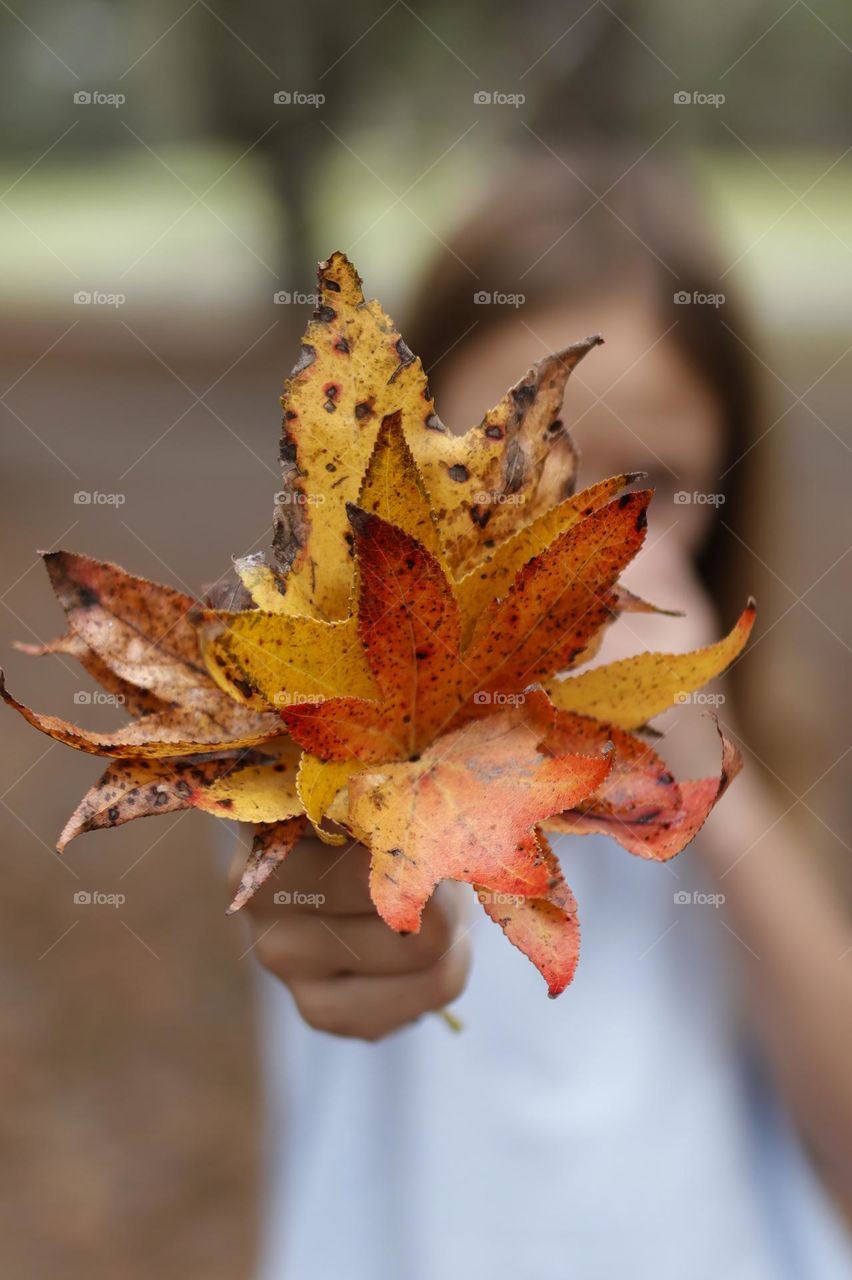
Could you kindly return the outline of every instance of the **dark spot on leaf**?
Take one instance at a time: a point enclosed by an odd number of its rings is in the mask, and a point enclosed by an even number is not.
[[[524,413],[536,397],[536,388],[534,384],[528,383],[523,383],[520,386],[513,388],[511,394],[518,412]]]
[[[108,809],[107,815],[110,822],[114,823],[118,821],[120,814],[119,807],[113,806]]]
[[[75,593],[76,603],[80,608],[88,609],[98,605],[100,601],[98,594],[92,588],[82,585],[78,585]]]
[[[360,420],[373,416],[373,410],[370,403],[366,402],[358,402],[355,406],[354,412],[357,419]]]
[[[334,349],[342,353],[349,354],[350,350],[349,344],[346,338],[341,336],[334,341]]]
[[[340,292],[340,286],[338,282],[326,277],[321,277],[321,287],[326,290],[333,292]]]
[[[647,512],[645,508],[642,508],[639,513],[636,520],[635,525],[637,532],[643,531],[647,526],[648,521],[647,516]]]
[[[395,344],[395,349],[400,359],[400,363],[389,378],[389,383],[394,383],[402,370],[414,361],[416,357],[402,337],[400,337]]]
[[[321,305],[315,312],[315,316],[317,320],[323,323],[330,323],[335,319],[337,314],[331,306],[327,305]]]
[[[477,507],[471,507],[470,512],[471,519],[479,528],[484,529],[488,523],[492,516],[494,508],[490,507],[483,508]]]
[[[632,494],[626,493],[619,498],[618,503],[619,509],[623,509],[629,504]]]
[[[492,439],[502,439],[504,434],[503,428],[498,425],[494,424],[487,427],[485,431],[485,435]]]
[[[467,468],[462,464],[455,464],[449,467],[448,473],[451,479],[457,482],[466,482],[469,478],[469,473]]]

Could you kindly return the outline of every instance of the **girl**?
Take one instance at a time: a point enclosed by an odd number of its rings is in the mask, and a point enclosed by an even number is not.
[[[637,860],[603,837],[558,840],[555,848],[578,902],[584,942],[576,981],[555,1005],[545,998],[540,977],[457,885],[445,885],[428,906],[419,936],[399,938],[375,915],[367,890],[367,852],[355,846],[342,854],[307,839],[249,908],[264,979],[262,1007],[268,1094],[269,1187],[262,1280],[558,1280],[684,1280],[833,1280],[852,1276],[852,1250],[827,1189],[844,1198],[852,1188],[852,974],[841,958],[852,945],[852,929],[810,855],[748,766],[690,851],[669,866]],[[443,419],[461,426],[476,420],[536,358],[596,329],[608,339],[571,377],[565,409],[584,457],[583,484],[634,466],[648,470],[656,490],[647,545],[626,583],[661,606],[686,610],[685,620],[634,615],[609,631],[599,662],[645,649],[686,650],[715,639],[731,624],[746,592],[715,615],[729,577],[716,512],[737,521],[737,488],[756,414],[748,335],[735,305],[693,301],[718,292],[718,269],[683,185],[645,162],[621,179],[622,166],[573,160],[570,166],[524,167],[504,180],[431,271],[404,333],[429,372]],[[711,772],[715,735],[693,708],[678,707],[663,723],[666,756],[682,777]],[[287,908],[273,900],[282,889],[324,895],[322,908]],[[452,1001],[465,1027],[456,1037],[430,1012]],[[722,721],[737,732],[729,701],[719,708]],[[481,290],[517,304],[475,302]]]

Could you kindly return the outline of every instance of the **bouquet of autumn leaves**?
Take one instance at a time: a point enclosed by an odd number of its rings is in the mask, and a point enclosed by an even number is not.
[[[469,882],[487,913],[542,972],[554,996],[572,980],[580,938],[575,902],[544,832],[605,833],[638,856],[662,862],[688,845],[742,762],[722,733],[720,775],[678,783],[649,742],[633,732],[723,671],[745,646],[755,614],[751,602],[726,639],[690,654],[648,653],[576,673],[598,651],[605,629],[623,614],[654,609],[618,583],[644,541],[651,490],[629,489],[642,475],[624,472],[574,494],[577,455],[559,416],[567,377],[598,337],[543,359],[466,435],[451,434],[437,416],[423,369],[376,301],[365,301],[359,276],[340,252],[319,267],[320,302],[283,396],[282,491],[277,495],[273,552],[239,560],[227,610],[220,590],[203,605],[172,589],[131,576],[116,566],[61,551],[43,557],[69,626],[63,638],[29,652],[71,654],[108,690],[121,696],[134,718],[115,733],[94,733],[25,707],[1,686],[4,700],[53,739],[112,760],[61,832],[59,851],[80,833],[191,807],[255,825],[255,840],[231,911],[243,905],[311,828],[329,845],[358,840],[371,850],[370,889],[377,911],[395,931],[417,931],[423,906],[442,879]]]

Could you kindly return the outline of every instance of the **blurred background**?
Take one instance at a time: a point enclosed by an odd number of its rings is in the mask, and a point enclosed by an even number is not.
[[[0,376],[0,643],[11,687],[26,702],[96,728],[120,719],[69,660],[24,658],[11,643],[49,641],[63,627],[35,550],[67,546],[197,594],[238,554],[268,545],[277,471],[280,387],[311,309],[315,261],[342,247],[402,326],[418,286],[484,192],[524,217],[526,191],[510,180],[518,159],[553,166],[554,181],[566,181],[566,155],[617,149],[623,175],[676,156],[721,244],[716,292],[745,298],[763,390],[764,414],[748,448],[748,479],[723,515],[735,553],[738,599],[752,590],[761,605],[756,645],[737,673],[749,765],[773,782],[783,809],[795,808],[813,854],[840,868],[849,849],[848,727],[850,720],[849,427],[852,351],[852,12],[842,0],[720,0],[708,8],[661,0],[529,0],[528,4],[384,0],[347,6],[105,0],[16,0],[0,9],[0,225],[2,372]],[[66,817],[98,772],[97,762],[51,743],[6,711],[0,751],[2,1019],[2,1275],[241,1278],[250,1274],[257,1221],[258,1113],[250,963],[240,921],[225,921],[221,868],[205,816],[184,814],[84,838],[60,862],[52,848]],[[447,354],[479,320],[447,314]],[[79,890],[124,896],[119,906],[75,905]],[[589,212],[615,218],[607,190],[589,188]],[[471,276],[471,292],[513,286]]]

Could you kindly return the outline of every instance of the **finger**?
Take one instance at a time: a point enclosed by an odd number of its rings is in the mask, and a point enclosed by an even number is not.
[[[424,971],[402,976],[352,976],[334,979],[293,981],[290,986],[301,1015],[309,1025],[318,1030],[339,1036],[376,1041],[414,1021],[427,1012],[440,1009],[458,998],[465,986],[469,970],[469,950],[466,937],[461,937],[439,963]]]
[[[420,933],[404,936],[396,933],[375,913],[351,916],[325,916],[323,912],[285,911],[270,930],[266,917],[255,925],[259,932],[255,953],[265,968],[287,983],[295,979],[316,979],[355,974],[365,976],[403,975],[429,969],[441,961],[453,945],[455,930],[453,913],[434,901],[425,912]]]
[[[317,840],[307,839],[299,842],[251,899],[245,909],[255,916],[279,915],[283,906],[313,911],[320,907],[326,914],[351,914],[374,911],[369,892],[369,851],[360,845],[353,844],[341,849],[328,846]],[[245,865],[245,858],[242,854],[235,857],[229,872],[230,887],[235,891]]]

